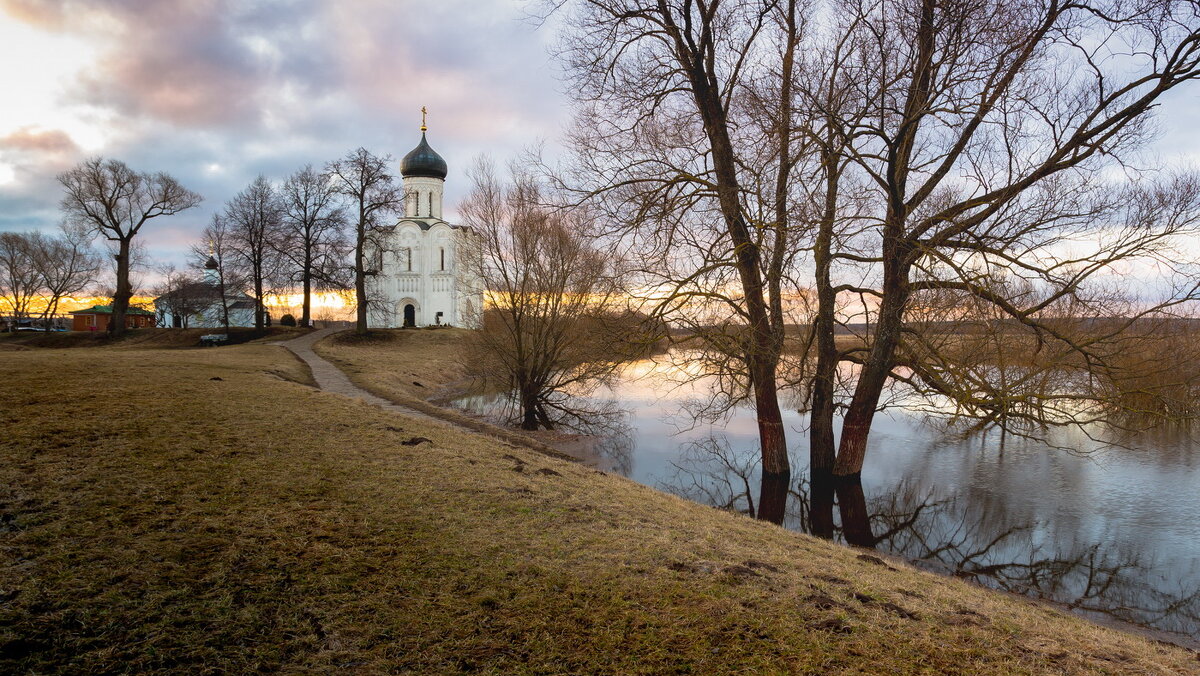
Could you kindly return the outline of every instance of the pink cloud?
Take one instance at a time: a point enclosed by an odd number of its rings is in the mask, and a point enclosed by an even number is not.
[[[42,130],[32,126],[27,126],[0,138],[0,152],[11,151],[36,154],[47,156],[73,156],[78,153],[79,149],[77,145],[67,133],[61,130]]]
[[[0,10],[17,20],[47,30],[60,30],[66,22],[66,14],[65,7],[62,3],[50,2],[43,0],[0,0]]]

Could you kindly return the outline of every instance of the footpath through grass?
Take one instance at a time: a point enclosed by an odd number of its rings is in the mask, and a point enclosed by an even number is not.
[[[251,345],[207,350],[29,350],[0,352],[0,598],[0,673],[320,671],[451,673],[1190,673],[1200,667],[1195,654],[1102,628],[1039,605],[960,583],[673,497],[622,479],[488,439],[397,416],[306,387],[304,367],[279,347]]]
[[[365,336],[359,336],[349,330],[328,336],[314,345],[314,350],[324,358],[339,366],[356,384],[382,397],[397,400],[437,400],[462,394],[471,384],[463,359],[464,346],[470,331],[456,328],[394,329],[374,330]]]
[[[475,385],[464,363],[464,347],[470,331],[456,328],[396,329],[374,330],[362,337],[347,330],[327,336],[313,345],[315,353],[342,370],[355,385],[377,396],[501,441],[568,458],[573,456],[558,444],[570,445],[579,435],[549,430],[527,431],[501,426],[481,416],[472,415],[448,405],[448,401],[469,391]]]

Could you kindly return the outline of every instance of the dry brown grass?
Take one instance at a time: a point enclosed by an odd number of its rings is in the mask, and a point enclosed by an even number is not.
[[[463,344],[469,332],[463,328],[374,330],[366,336],[358,336],[350,331],[333,334],[314,345],[314,351],[338,366],[358,385],[376,393],[383,392],[408,399],[435,400],[460,393],[470,386],[461,357]]]
[[[281,379],[304,380],[305,369],[280,348],[252,345],[213,350],[34,350],[0,353],[7,386],[0,395],[0,672],[291,671],[561,673],[1187,673],[1200,666],[1193,653],[1102,628],[1043,606],[926,573],[655,491],[629,481],[487,439],[402,417]]]
[[[578,436],[547,431],[529,433],[500,426],[476,416],[439,404],[471,388],[463,361],[464,344],[469,332],[463,329],[373,330],[366,337],[347,332],[335,333],[312,346],[318,354],[338,367],[358,386],[382,398],[508,443],[522,445],[552,456],[568,457],[553,445],[574,440]]]

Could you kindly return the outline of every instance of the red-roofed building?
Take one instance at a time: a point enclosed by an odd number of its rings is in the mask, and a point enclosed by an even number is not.
[[[105,331],[111,319],[112,313],[112,305],[97,305],[90,308],[70,312],[73,316],[73,331]],[[131,329],[155,326],[155,313],[134,307],[129,307],[126,312],[126,327]]]

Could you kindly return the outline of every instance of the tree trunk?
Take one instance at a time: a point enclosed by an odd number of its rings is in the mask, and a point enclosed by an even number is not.
[[[521,392],[522,419],[521,430],[538,430],[537,401],[533,393],[527,391],[523,388]]]
[[[760,272],[761,252],[751,235],[741,209],[739,184],[735,156],[720,95],[701,63],[692,63],[689,71],[693,94],[705,125],[711,148],[719,202],[735,253],[736,265],[744,294],[751,335],[746,358],[755,401],[764,475],[791,476],[785,434],[778,402],[776,377],[779,349],[774,331],[783,327],[772,327],[764,294],[765,288]]]
[[[537,419],[538,423],[546,430],[554,430],[554,423],[549,416],[544,407],[540,403],[536,405]]]
[[[895,351],[899,342],[904,312],[910,294],[908,279],[910,245],[903,238],[908,209],[906,205],[907,181],[921,119],[929,105],[930,85],[934,72],[936,0],[922,0],[915,59],[915,71],[908,88],[900,132],[894,144],[890,145],[886,171],[888,207],[883,229],[881,253],[883,264],[882,298],[871,352],[862,370],[846,416],[834,472],[838,477],[859,475],[863,465],[868,436],[883,388],[892,369]]]
[[[834,472],[839,478],[861,474],[870,429],[882,392],[892,368],[895,351],[899,341],[904,311],[909,294],[902,266],[898,261],[899,253],[892,251],[893,258],[889,261],[889,246],[885,243],[884,250],[885,266],[883,292],[871,353],[860,373],[855,391],[845,417]]]
[[[256,272],[254,281],[255,287],[255,329],[260,330],[265,329],[265,311],[263,299],[263,281],[261,272]]]
[[[772,475],[764,473],[761,478],[758,508],[755,515],[757,519],[781,525],[784,520],[788,496],[788,489],[790,485],[790,476]]]
[[[107,329],[110,335],[117,338],[126,332],[126,319],[130,300],[132,296],[132,287],[129,279],[130,271],[130,242],[128,238],[120,239],[117,256],[116,287],[113,299],[112,311]]]
[[[809,512],[809,527],[812,535],[827,539],[832,539],[834,532],[833,512],[835,489],[835,482],[830,472],[814,471],[811,474]]]
[[[817,359],[813,381],[810,421],[810,473],[815,484],[818,473],[825,474],[832,472],[835,463],[834,406],[834,388],[839,355],[835,340],[835,318],[836,298],[831,279],[832,245],[836,205],[835,200],[838,188],[836,158],[826,155],[826,200],[814,247],[815,278],[818,300],[818,308],[813,328],[816,336]]]
[[[842,533],[847,543],[858,547],[874,548],[877,542],[872,532],[861,481],[855,477],[848,479],[843,479],[837,482],[836,487],[837,500],[842,526]]]
[[[221,306],[221,319],[227,336],[230,328],[229,317],[229,309],[224,272],[224,264],[223,259],[217,270],[217,280]]]
[[[60,296],[54,296],[48,304],[46,310],[43,315],[43,331],[47,333],[51,331],[51,322],[56,314],[60,300]]]
[[[366,219],[360,197],[360,212],[357,230],[357,239],[355,255],[356,328],[356,334],[363,335],[368,332],[367,311],[367,301],[364,260],[364,254]]]
[[[761,450],[763,474],[782,478],[786,481],[790,476],[790,465],[787,453],[785,430],[779,405],[775,379],[776,371],[774,360],[755,355],[749,361]]]
[[[783,347],[785,320],[783,308],[783,268],[787,255],[790,211],[788,196],[792,169],[791,146],[792,131],[790,121],[793,108],[792,91],[795,50],[799,37],[796,0],[789,0],[786,9],[786,41],[783,47],[782,73],[776,132],[779,144],[775,191],[775,242],[767,254],[766,290],[765,299],[770,305],[755,322],[757,343],[754,351],[766,363],[760,367],[761,374],[754,376],[763,461],[764,486],[771,476],[781,484],[782,498],[777,508],[760,498],[760,511],[769,507],[779,510],[777,523],[781,523],[790,479],[790,462],[787,454],[786,439],[778,402],[777,369]],[[765,297],[761,288],[749,304],[754,318],[753,306]],[[759,267],[756,261],[754,273],[748,280],[756,281]],[[762,252],[755,250],[756,258],[762,258]]]
[[[310,258],[306,256],[303,274],[303,297],[302,316],[300,322],[300,326],[305,327],[311,326],[311,283],[312,279]]]
[[[832,314],[832,301],[828,301],[830,306],[828,314],[821,306],[828,302],[821,297],[826,289],[818,288],[819,307],[814,329],[817,333],[817,361],[814,375],[810,419],[810,471],[815,472],[832,472],[836,461],[835,451],[834,416],[835,409],[834,388],[838,359],[834,336],[834,324]]]

